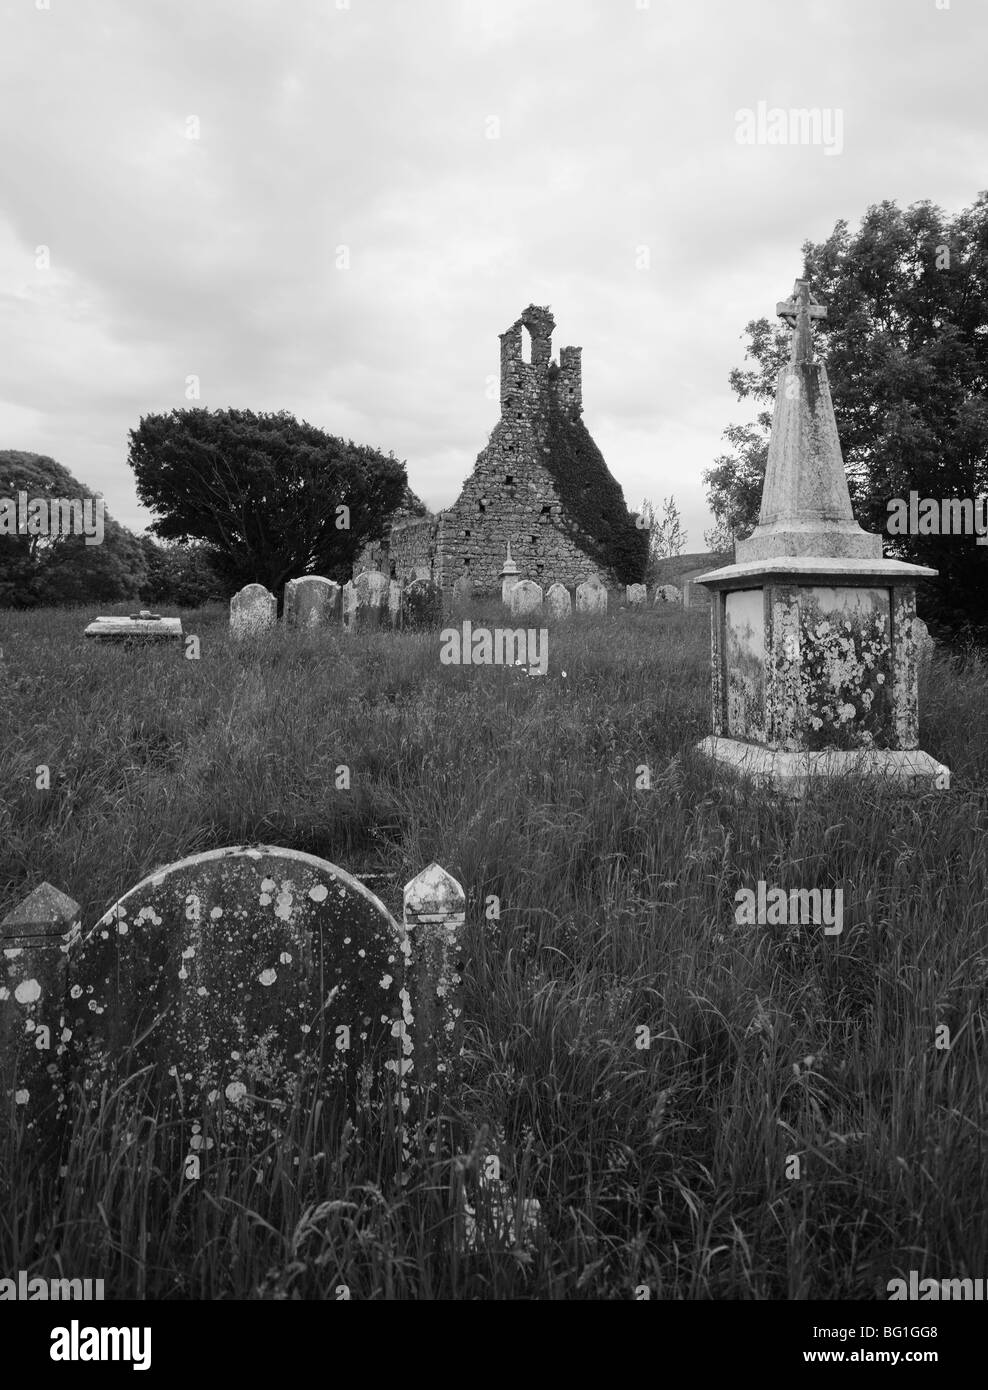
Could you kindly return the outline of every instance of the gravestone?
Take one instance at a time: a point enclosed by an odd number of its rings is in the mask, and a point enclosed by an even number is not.
[[[564,620],[570,618],[572,611],[572,600],[567,588],[558,582],[549,588],[547,595],[547,601],[548,615],[555,620]]]
[[[441,587],[430,579],[417,579],[407,586],[401,597],[401,627],[413,630],[425,630],[441,627],[443,620],[443,603]]]
[[[353,581],[356,597],[356,625],[361,629],[366,628],[373,629],[381,626],[386,607],[390,580],[380,571],[362,571]]]
[[[608,597],[607,590],[597,574],[592,574],[586,581],[578,586],[576,590],[576,613],[599,614],[607,613]]]
[[[126,617],[102,616],[97,618],[84,629],[84,637],[103,642],[123,643],[127,645],[147,645],[166,644],[173,641],[181,642],[184,635],[180,618],[164,618],[146,609]]]
[[[339,618],[341,587],[335,582],[320,576],[309,575],[288,581],[285,588],[284,615],[287,623],[291,626],[305,627],[324,626]]]
[[[936,648],[936,642],[930,634],[927,625],[922,619],[915,617],[913,621],[913,638],[917,659],[920,664],[925,666],[934,655]]]
[[[471,603],[473,596],[473,585],[469,574],[464,574],[457,579],[453,586],[453,610],[459,612],[467,608]]]
[[[258,635],[275,625],[277,618],[277,599],[262,584],[252,583],[239,590],[230,600],[230,629],[233,636],[238,639]]]
[[[268,1101],[289,1095],[301,1072],[324,1077],[337,1093],[369,1095],[410,1048],[402,1034],[403,931],[382,903],[352,875],[324,860],[285,848],[240,846],[197,854],[157,870],[130,890],[73,946],[65,1011],[74,1065],[121,1053],[136,1039],[128,1067],[153,1066],[161,1082],[171,1077],[194,1110],[223,1096],[228,1107],[248,1108],[255,1097]]]
[[[519,580],[519,573],[518,568],[511,555],[510,540],[506,544],[506,559],[498,577],[501,581],[501,592],[502,602],[509,606],[511,590]]]
[[[653,606],[658,607],[664,604],[682,604],[682,593],[677,586],[669,584],[657,585],[654,593]]]
[[[629,606],[645,606],[647,595],[647,589],[645,584],[630,584],[626,586],[626,601]]]
[[[348,581],[343,587],[341,598],[343,627],[346,633],[351,633],[355,630],[358,604],[358,598],[356,588],[352,581]]]
[[[510,589],[509,596],[510,612],[513,617],[526,615],[532,613],[541,613],[543,604],[543,590],[538,584],[530,580],[520,580]]]
[[[396,580],[392,578],[389,582],[387,604],[389,621],[392,628],[396,627],[400,618],[402,591],[402,585]]]

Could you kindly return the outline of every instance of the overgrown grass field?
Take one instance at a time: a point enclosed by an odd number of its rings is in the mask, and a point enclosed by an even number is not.
[[[915,797],[839,782],[798,804],[720,782],[693,746],[710,730],[707,616],[683,611],[625,613],[551,630],[548,673],[439,664],[440,634],[276,634],[238,649],[219,608],[183,614],[185,629],[202,637],[202,658],[88,646],[80,634],[92,611],[56,609],[0,615],[0,917],[45,879],[80,901],[86,926],[150,869],[197,851],[248,841],[295,847],[362,874],[400,919],[402,884],[435,859],[466,888],[465,1054],[460,1082],[443,1101],[439,1146],[405,1165],[390,1116],[359,1116],[340,1133],[317,1093],[299,1092],[277,1120],[245,1131],[193,1182],[183,1175],[189,1123],[139,1075],[123,1083],[109,1071],[78,1095],[71,1140],[58,1168],[37,1164],[13,1109],[0,1131],[0,1270],[105,1278],[107,1297],[335,1297],[343,1285],[353,1298],[623,1298],[646,1284],[652,1298],[873,1298],[910,1268],[926,1276],[988,1276],[986,1084],[988,671],[979,657],[936,655],[920,686],[922,746],[953,769],[952,791]],[[457,1212],[492,1152],[518,1201],[539,1200],[542,1226],[530,1247],[503,1240],[486,1225],[473,1247],[463,1241]],[[844,930],[735,925],[735,892],[762,880],[775,887],[844,889]],[[473,622],[506,625],[502,609],[478,607]],[[39,764],[51,768],[51,790],[36,789]],[[335,789],[338,765],[350,767],[350,790]],[[498,920],[484,914],[491,894],[501,900]]]

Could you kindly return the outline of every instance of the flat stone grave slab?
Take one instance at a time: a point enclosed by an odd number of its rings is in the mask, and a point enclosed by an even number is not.
[[[84,629],[84,637],[105,642],[152,644],[174,641],[181,642],[183,634],[181,619],[176,617],[164,617],[145,610],[128,616],[99,616]]]

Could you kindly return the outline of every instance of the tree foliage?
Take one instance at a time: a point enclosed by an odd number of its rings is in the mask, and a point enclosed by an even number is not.
[[[404,465],[391,455],[331,436],[285,412],[258,414],[245,410],[210,411],[198,408],[145,416],[130,434],[129,461],[135,473],[139,498],[156,516],[150,529],[162,539],[203,542],[213,567],[231,589],[256,581],[279,594],[288,580],[312,572],[342,581],[349,578],[353,562],[366,542],[381,539],[390,516],[402,501],[407,483]]]
[[[111,602],[137,598],[147,575],[141,541],[104,511],[103,542],[89,545],[81,535],[0,535],[0,607],[30,608],[38,605],[80,602]],[[0,498],[16,501],[18,492],[25,492],[28,499],[95,500],[95,494],[52,458],[24,451],[0,451]]]
[[[889,200],[869,208],[856,233],[842,219],[825,242],[803,244],[804,274],[829,316],[814,326],[818,353],[826,363],[855,513],[865,528],[885,534],[889,499],[910,496],[976,498],[988,492],[988,193],[981,193],[970,207],[951,217],[927,200],[903,210]],[[889,553],[939,569],[939,579],[919,588],[924,612],[946,630],[986,633],[985,607],[988,549],[963,536],[886,537]],[[703,476],[716,519],[747,533],[758,519],[754,496],[764,475],[770,414],[766,409],[752,426],[732,426],[725,433],[735,448]],[[731,384],[739,398],[769,403],[773,396],[777,371],[788,356],[789,330],[765,318],[749,323],[746,356],[754,365],[731,373]]]
[[[172,606],[195,608],[211,601],[221,600],[227,597],[226,585],[213,567],[208,548],[201,542],[182,543],[178,542],[156,543],[151,536],[142,536],[141,543],[147,568],[147,577],[141,589],[142,600],[155,606]]]

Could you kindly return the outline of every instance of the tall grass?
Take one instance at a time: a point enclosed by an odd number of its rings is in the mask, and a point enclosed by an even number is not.
[[[638,1284],[665,1298],[871,1297],[905,1269],[935,1276],[988,1275],[985,1068],[988,900],[985,665],[977,656],[937,657],[921,683],[922,745],[953,769],[953,790],[919,797],[837,782],[796,805],[722,782],[692,748],[709,730],[708,628],[704,615],[679,611],[614,614],[605,622],[552,629],[548,674],[439,664],[439,634],[316,636],[278,632],[247,648],[230,643],[221,609],[182,615],[202,641],[202,659],[85,645],[78,610],[0,616],[0,916],[45,878],[79,900],[87,924],[151,868],[196,851],[244,841],[291,845],[365,875],[398,915],[401,885],[434,858],[467,889],[466,1052],[461,1080],[438,1120],[442,1142],[405,1165],[390,1113],[343,1117],[308,1083],[232,1138],[223,1112],[199,1117],[203,1175],[185,1180],[190,1120],[141,1076],[97,1076],[75,1097],[73,1138],[57,1171],[33,1161],[14,1116],[0,1141],[0,1269],[105,1277],[112,1297],[333,1297],[342,1285],[356,1298],[629,1298]],[[844,889],[844,931],[735,925],[734,893],[757,884]],[[463,1239],[462,1204],[486,1201],[477,1174],[494,1152],[519,1204],[539,1200],[542,1230],[530,1251],[483,1226],[475,1248]],[[505,625],[501,609],[478,607],[473,622]],[[51,767],[51,791],[36,790],[38,765]],[[335,789],[338,766],[350,768],[350,790]],[[936,1028],[946,1023],[952,1046],[937,1049]]]

